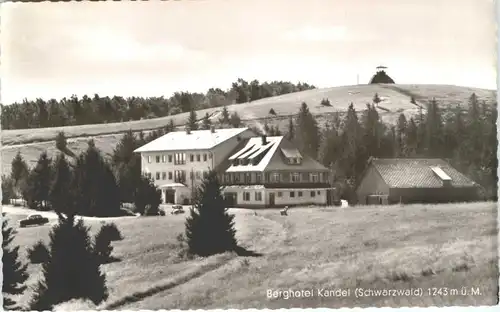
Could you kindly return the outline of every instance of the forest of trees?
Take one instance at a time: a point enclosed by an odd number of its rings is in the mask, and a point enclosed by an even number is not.
[[[367,104],[366,110],[357,113],[352,104],[342,118],[339,112],[328,120],[325,128],[320,130],[316,121],[309,111],[307,105],[303,103],[296,120],[290,120],[286,136],[296,142],[300,149],[333,170],[335,183],[340,186],[344,198],[354,201],[353,192],[365,168],[369,157],[392,158],[418,157],[425,158],[439,158],[446,159],[456,168],[484,187],[484,196],[488,199],[497,199],[497,139],[496,120],[497,114],[496,105],[490,106],[480,101],[476,95],[471,94],[467,108],[459,106],[452,111],[443,112],[436,100],[429,100],[425,112],[422,108],[416,118],[407,118],[404,114],[400,115],[396,125],[384,123],[378,114],[375,103]]]
[[[14,129],[37,128],[118,122],[161,117],[208,108],[217,107],[254,101],[259,99],[316,88],[306,83],[294,84],[290,82],[278,81],[260,83],[256,80],[248,82],[240,78],[226,91],[216,88],[209,89],[206,93],[175,92],[170,98],[158,97],[143,98],[139,97],[124,98],[119,96],[107,97],[101,97],[96,94],[92,97],[86,96],[81,97],[73,96],[59,100],[52,99],[47,101],[41,99],[31,100],[25,100],[21,103],[15,103],[8,105],[2,105],[1,125],[3,129]]]

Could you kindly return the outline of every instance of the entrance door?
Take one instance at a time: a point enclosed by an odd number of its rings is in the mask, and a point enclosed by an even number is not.
[[[269,205],[270,207],[274,207],[275,205],[275,194],[276,193],[273,192],[269,193]]]
[[[230,192],[226,192],[224,195],[225,200],[226,202],[226,206],[229,207],[235,207],[237,203],[237,193]]]
[[[175,201],[175,190],[171,189],[166,189],[165,192],[165,203],[173,204]]]

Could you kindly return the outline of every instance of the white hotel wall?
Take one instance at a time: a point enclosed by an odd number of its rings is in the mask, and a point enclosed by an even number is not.
[[[150,172],[154,181],[155,185],[159,186],[165,184],[174,183],[175,175],[174,171],[183,170],[186,172],[186,185],[191,186],[190,174],[192,169],[194,172],[201,171],[207,171],[213,167],[212,160],[209,156],[211,151],[200,151],[179,151],[157,152],[145,152],[141,154],[141,167],[143,172]],[[186,153],[186,163],[182,165],[174,165],[174,153]],[[160,175],[160,180],[156,180],[156,172],[166,172],[167,175],[164,181]],[[191,153],[195,155],[194,161],[190,162],[190,157]],[[165,163],[161,162],[163,154],[167,157]],[[196,155],[200,153],[200,162],[196,161]],[[156,156],[160,155],[160,163],[156,163]],[[172,155],[172,162],[168,163],[168,155]],[[203,161],[203,154],[207,154],[207,161]],[[169,179],[168,172],[172,172],[172,179]],[[151,156],[151,163],[148,163],[148,156]]]
[[[312,204],[319,205],[325,205],[327,202],[327,189],[273,189],[275,190],[268,189],[266,193],[275,192],[275,205],[280,206],[306,205]],[[315,196],[311,198],[311,192],[313,191],[317,192]],[[295,197],[290,197],[290,192],[295,192]],[[299,191],[303,192],[302,193],[302,197],[297,196]],[[278,192],[282,192],[282,197],[278,197]],[[267,195],[267,200],[269,200],[269,195]]]
[[[250,190],[245,190],[241,189],[235,190],[227,190],[227,192],[233,192],[237,194],[236,202],[238,207],[265,207],[269,205],[269,193],[275,193],[275,206],[285,206],[316,205],[326,205],[327,201],[327,189],[319,188],[317,189],[272,189]],[[262,200],[257,202],[255,195],[256,192],[262,192]],[[243,192],[250,192],[250,200],[245,202]],[[317,192],[315,196],[311,198],[311,191]],[[295,197],[290,197],[290,192],[295,192]],[[298,191],[302,191],[302,197],[298,196]],[[282,196],[278,198],[278,192],[281,192]]]

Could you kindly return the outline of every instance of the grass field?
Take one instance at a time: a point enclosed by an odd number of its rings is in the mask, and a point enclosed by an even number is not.
[[[306,102],[312,114],[316,115],[320,124],[324,122],[330,114],[337,111],[345,112],[352,101],[357,110],[364,110],[367,103],[371,103],[376,92],[382,100],[379,111],[381,118],[388,122],[395,122],[400,113],[405,113],[408,117],[418,113],[418,106],[410,103],[410,98],[412,94],[420,105],[424,105],[427,100],[435,97],[441,104],[443,108],[454,107],[458,104],[466,105],[468,99],[474,91],[480,99],[491,103],[495,101],[497,91],[454,86],[440,85],[356,85],[303,91],[259,100],[249,103],[227,106],[230,112],[236,111],[245,123],[250,126],[261,125],[266,119],[269,124],[279,125],[285,131],[289,116],[297,113],[302,102]],[[110,153],[123,133],[130,129],[134,131],[149,130],[165,126],[171,118],[176,126],[180,126],[185,124],[188,114],[184,113],[172,116],[128,122],[65,127],[34,129],[6,130],[2,131],[2,172],[7,175],[10,171],[12,159],[19,149],[29,164],[34,164],[43,150],[47,150],[50,155],[56,153],[54,139],[59,131],[64,131],[70,140],[70,147],[76,154],[86,147],[86,142],[91,136],[95,139],[97,147],[106,153]],[[215,121],[220,117],[221,108],[211,108],[197,111],[198,118],[202,118],[207,112]],[[322,98],[328,98],[333,106],[325,107],[320,105]],[[272,107],[278,116],[270,116],[269,111]]]
[[[262,257],[238,257],[232,254],[226,254],[181,262],[177,256],[179,247],[175,237],[185,229],[183,215],[160,217],[128,218],[114,221],[126,238],[114,244],[114,254],[122,261],[103,265],[111,297],[97,308],[127,310],[242,308],[338,307],[397,306],[491,305],[496,303],[498,278],[496,202],[464,204],[352,207],[344,209],[336,208],[296,208],[289,210],[289,217],[282,217],[277,210],[261,210],[256,217],[251,210],[231,210],[235,215],[238,239],[242,246],[262,254]],[[323,297],[282,299],[267,299],[266,290],[297,290],[323,288],[350,288],[352,292],[356,287],[379,289],[424,288],[424,297],[373,297],[356,298],[353,293],[348,297],[339,298]],[[15,243],[30,247],[38,239],[48,240],[49,227],[18,229]],[[449,289],[478,288],[482,295],[429,296],[426,289],[434,287],[445,287]],[[61,310],[94,309],[91,304],[80,300],[59,305]],[[39,265],[30,265],[30,283],[36,282],[40,270]],[[95,232],[100,221],[88,221]],[[30,297],[28,292],[19,298],[25,303]],[[26,257],[24,249],[20,256]]]

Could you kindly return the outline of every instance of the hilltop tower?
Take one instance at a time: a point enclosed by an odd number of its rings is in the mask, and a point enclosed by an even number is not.
[[[388,68],[384,66],[377,66],[376,68],[376,72],[369,82],[369,84],[376,84],[380,83],[393,84],[395,83],[393,79],[388,75],[387,74],[385,70]]]

